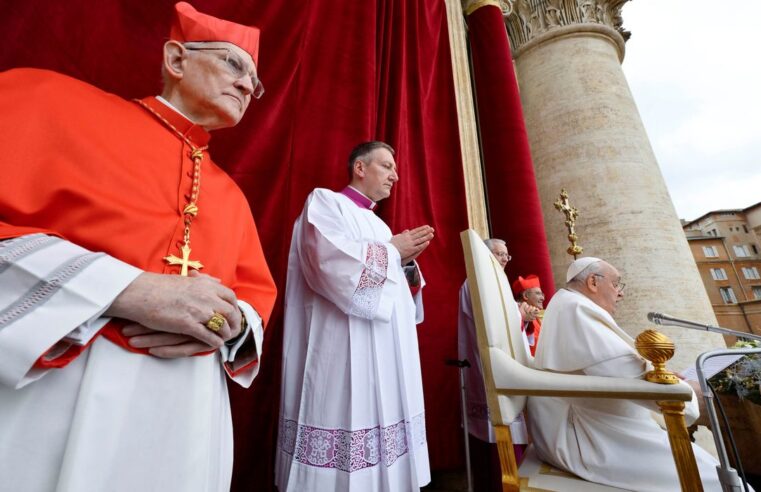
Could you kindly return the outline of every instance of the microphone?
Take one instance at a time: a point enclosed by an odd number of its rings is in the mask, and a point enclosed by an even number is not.
[[[679,326],[694,329],[698,329],[706,331],[711,331],[710,328],[714,328],[709,325],[705,325],[685,320],[678,319],[663,313],[653,312],[649,312],[646,317],[649,321],[659,325],[664,325]]]
[[[749,339],[761,340],[761,336],[752,333],[742,332],[716,326],[708,325],[673,317],[666,314],[655,312],[648,312],[647,319],[651,322],[662,326],[666,325],[673,326],[677,326],[690,329],[705,331]]]

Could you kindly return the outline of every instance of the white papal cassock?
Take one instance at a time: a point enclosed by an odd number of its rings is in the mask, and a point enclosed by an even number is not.
[[[416,324],[422,321],[422,301],[420,291],[413,297],[402,267],[398,250],[389,242],[392,236],[390,229],[371,209],[374,203],[351,188],[339,193],[317,188],[308,197],[303,212],[295,223],[289,257],[285,304],[282,391],[276,474],[276,482],[280,491],[415,491],[430,480]]]
[[[529,423],[534,444],[542,459],[588,480],[629,490],[660,492],[681,490],[666,431],[660,428],[650,415],[658,407],[652,402],[588,398],[564,398],[530,397],[528,401]],[[612,377],[641,378],[648,369],[647,363],[633,348],[633,339],[618,326],[611,315],[582,294],[562,288],[553,297],[546,311],[534,362],[536,368],[567,373]],[[721,491],[716,472],[717,461],[699,446],[693,446],[705,491]],[[686,406],[686,419],[694,421],[698,414],[695,396]]]

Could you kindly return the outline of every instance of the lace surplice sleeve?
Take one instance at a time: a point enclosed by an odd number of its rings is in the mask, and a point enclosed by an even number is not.
[[[400,257],[395,247],[381,239],[358,239],[353,237],[349,223],[331,191],[317,189],[310,195],[300,221],[294,231],[298,241],[298,253],[305,281],[311,289],[326,298],[348,315],[374,320],[390,321],[393,304],[401,284],[407,282],[401,277]]]

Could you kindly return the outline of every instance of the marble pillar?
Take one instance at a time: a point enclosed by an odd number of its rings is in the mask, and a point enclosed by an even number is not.
[[[619,323],[632,337],[651,326],[645,315],[650,311],[660,311],[679,317],[715,325],[716,320],[621,66],[629,33],[622,28],[621,7],[628,0],[517,0],[506,3],[506,23],[511,42],[547,232],[556,286],[564,286],[566,268],[572,259],[566,252],[569,245],[563,215],[552,207],[562,187],[568,191],[572,203],[579,211],[577,234],[585,256],[596,256],[607,260],[621,271],[626,286],[624,299],[615,317]],[[693,364],[698,354],[724,344],[721,336],[678,328],[662,328],[676,343],[677,351],[669,366],[676,371]]]

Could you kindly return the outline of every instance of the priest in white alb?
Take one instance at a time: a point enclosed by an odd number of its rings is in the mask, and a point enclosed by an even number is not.
[[[541,459],[590,481],[630,490],[656,492],[681,490],[667,434],[651,417],[651,411],[659,411],[656,402],[597,398],[570,398],[530,397],[528,401],[529,424],[534,444]],[[567,271],[567,286],[555,294],[547,308],[534,362],[535,368],[565,373],[641,379],[649,369],[647,362],[635,351],[633,339],[619,327],[613,318],[617,303],[623,299],[624,284],[618,271],[608,263],[596,258],[588,257],[574,261]],[[721,491],[716,470],[717,461],[700,447],[692,445],[705,491]],[[685,416],[689,423],[699,415],[695,396],[686,406]]]
[[[421,290],[424,283],[415,259],[433,239],[433,229],[426,225],[395,235],[375,213],[376,202],[388,197],[398,178],[393,148],[382,142],[367,142],[354,148],[348,162],[350,185],[338,192],[317,188],[308,196],[303,212],[295,223],[289,257],[285,304],[282,388],[275,484],[280,491],[416,491],[430,481],[421,374],[416,327],[423,317]]]

